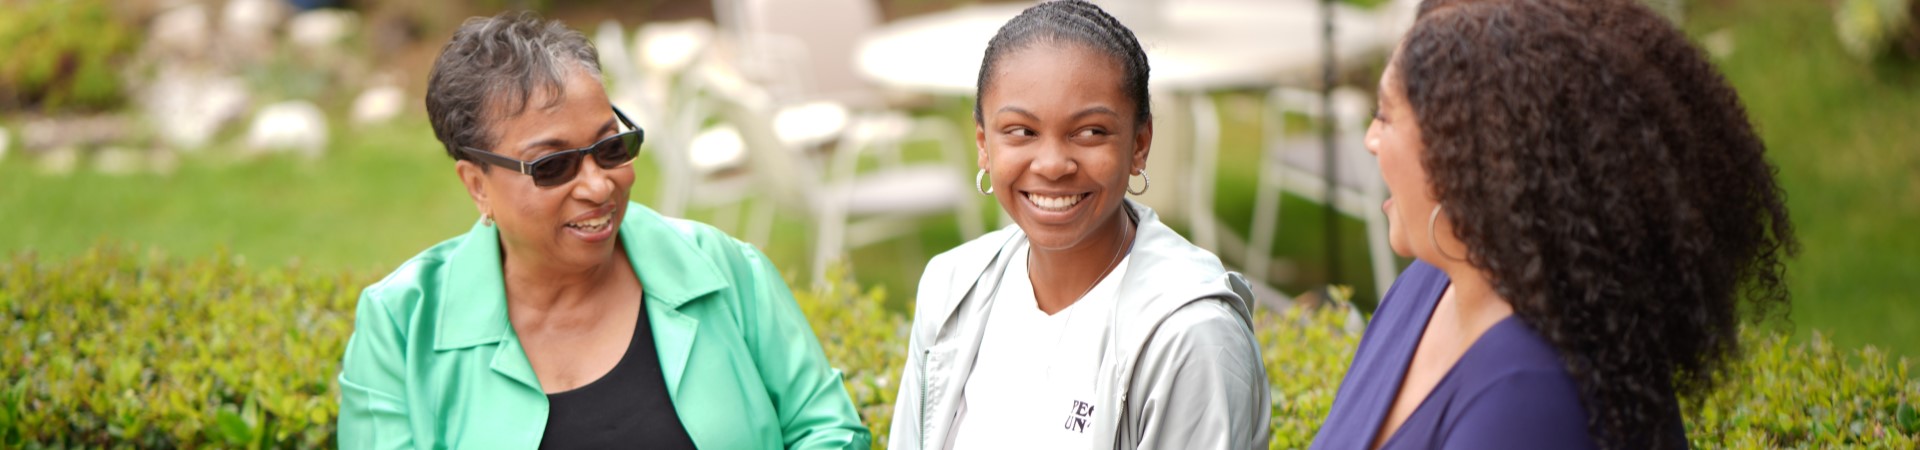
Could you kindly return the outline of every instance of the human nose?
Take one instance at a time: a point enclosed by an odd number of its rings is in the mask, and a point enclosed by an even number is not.
[[[611,169],[601,169],[592,158],[582,158],[580,162],[581,166],[571,189],[571,197],[596,204],[606,203],[610,199],[616,184],[612,178]],[[617,169],[625,169],[625,165]]]
[[[1365,150],[1377,158],[1380,152],[1381,139],[1380,135],[1383,133],[1379,130],[1378,122],[1369,125],[1363,138]]]
[[[1077,164],[1063,139],[1048,139],[1040,146],[1031,164],[1029,171],[1048,179],[1055,180],[1069,176],[1077,170]]]

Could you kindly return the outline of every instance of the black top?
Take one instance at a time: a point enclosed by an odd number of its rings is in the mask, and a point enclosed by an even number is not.
[[[680,422],[667,390],[643,299],[631,342],[621,360],[603,377],[579,388],[548,395],[550,410],[540,449],[592,449],[613,448],[694,449],[691,439]]]

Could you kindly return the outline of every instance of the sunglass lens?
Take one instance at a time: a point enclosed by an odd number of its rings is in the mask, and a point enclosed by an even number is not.
[[[571,152],[544,159],[533,165],[531,175],[536,185],[544,187],[559,185],[571,180],[576,175],[582,154],[577,152]]]
[[[635,133],[628,132],[618,135],[610,139],[605,140],[597,144],[593,151],[596,162],[602,168],[611,169],[625,164],[634,157],[640,144],[640,137]]]

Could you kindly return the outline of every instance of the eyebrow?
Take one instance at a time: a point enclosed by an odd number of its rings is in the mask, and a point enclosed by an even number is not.
[[[544,148],[560,148],[567,144],[563,139],[552,137],[547,138],[525,144],[521,148],[524,153],[529,150]],[[598,129],[597,135],[603,135],[615,127],[617,118],[611,118]],[[531,155],[523,155],[523,157],[538,157],[544,153],[536,153]],[[601,138],[596,138],[596,141]]]
[[[1091,115],[1108,115],[1116,118],[1120,116],[1117,112],[1110,108],[1105,106],[1095,106],[1074,113],[1069,120],[1079,120]]]
[[[1039,120],[1038,116],[1031,112],[1016,106],[1003,106],[995,112],[998,113],[1013,113],[1025,116],[1031,120]]]
[[[1069,121],[1076,121],[1090,115],[1106,115],[1116,117],[1120,115],[1114,110],[1106,106],[1094,106],[1074,113],[1069,117]],[[1004,106],[996,112],[1007,113],[1013,113],[1025,116],[1033,120],[1040,120],[1035,114],[1022,108],[1014,106]]]

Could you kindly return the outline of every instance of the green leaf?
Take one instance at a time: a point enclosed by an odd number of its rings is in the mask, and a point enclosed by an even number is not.
[[[1907,434],[1920,434],[1920,411],[1916,411],[1914,405],[1904,403],[1900,405],[1896,414],[1898,424],[1901,432]]]
[[[218,414],[216,420],[217,429],[221,438],[228,444],[237,445],[243,445],[253,440],[253,430],[238,413],[230,409],[221,409]]]

